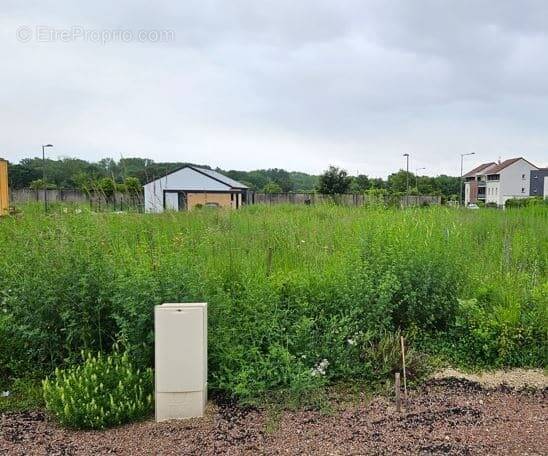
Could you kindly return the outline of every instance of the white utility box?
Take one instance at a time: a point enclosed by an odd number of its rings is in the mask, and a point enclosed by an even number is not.
[[[155,306],[155,411],[156,421],[160,421],[203,416],[207,398],[207,303],[167,303],[162,305]]]

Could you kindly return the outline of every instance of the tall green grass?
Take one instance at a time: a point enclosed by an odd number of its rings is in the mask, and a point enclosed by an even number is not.
[[[190,213],[167,213],[158,215],[91,213],[86,210],[42,214],[39,208],[30,206],[19,216],[0,220],[0,375],[5,378],[47,374],[57,367],[78,361],[81,350],[108,351],[117,339],[129,348],[138,367],[153,365],[153,306],[165,302],[205,301],[209,303],[209,387],[249,401],[273,391],[303,392],[333,381],[377,380],[386,374],[371,350],[400,328],[419,348],[468,366],[546,366],[548,314],[548,210],[545,205],[521,209],[468,211],[440,207],[403,210],[340,207],[250,206],[237,211],[196,210]]]

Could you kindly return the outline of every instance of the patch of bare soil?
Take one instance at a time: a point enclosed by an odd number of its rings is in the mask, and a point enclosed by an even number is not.
[[[402,413],[396,413],[391,398],[377,397],[369,401],[365,395],[352,404],[342,401],[333,403],[334,411],[328,415],[316,410],[284,411],[274,422],[268,412],[241,408],[232,404],[210,405],[205,418],[162,423],[144,422],[105,431],[72,431],[59,428],[42,412],[4,414],[1,419],[0,436],[0,453],[13,455],[44,454],[52,455],[99,454],[142,455],[147,454],[210,455],[302,454],[306,455],[391,454],[450,455],[548,455],[548,389],[515,389],[505,386],[486,390],[478,383],[458,378],[437,378],[429,381],[420,388],[410,392],[409,403]]]

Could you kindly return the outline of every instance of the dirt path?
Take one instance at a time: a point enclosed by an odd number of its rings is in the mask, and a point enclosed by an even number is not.
[[[285,411],[276,419],[264,412],[229,406],[210,407],[206,418],[158,424],[149,421],[102,432],[80,432],[63,430],[52,424],[42,412],[6,414],[2,418],[0,432],[0,454],[20,455],[27,454],[67,455],[72,454],[180,454],[184,455],[221,454],[239,455],[244,454],[330,454],[334,455],[361,454],[488,455],[518,454],[523,455],[548,455],[548,389],[516,391],[505,386],[492,390],[484,390],[479,384],[461,379],[433,379],[411,394],[409,407],[401,414],[396,413],[390,400],[380,397],[368,401],[364,398],[353,404],[334,404],[337,410],[327,415],[315,410]]]

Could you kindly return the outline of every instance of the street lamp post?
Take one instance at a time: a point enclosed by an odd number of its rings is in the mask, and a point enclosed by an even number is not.
[[[415,170],[415,177],[416,177],[415,181],[415,185],[417,189],[418,192],[418,171],[423,170],[427,169],[425,168],[427,167],[420,167]]]
[[[460,154],[461,155],[461,159],[460,178],[460,186],[459,201],[459,205],[463,205],[463,157],[465,156],[474,155],[475,153],[476,152],[472,152],[468,153]]]
[[[409,159],[410,154],[406,153],[402,155],[405,157],[406,157],[406,208],[409,204]]]
[[[46,171],[45,152],[45,148],[52,147],[54,146],[51,144],[45,144],[47,145],[42,145],[42,149],[43,169],[43,179],[42,177],[44,188],[44,206],[46,214],[48,210],[47,199],[47,194],[46,175]]]

